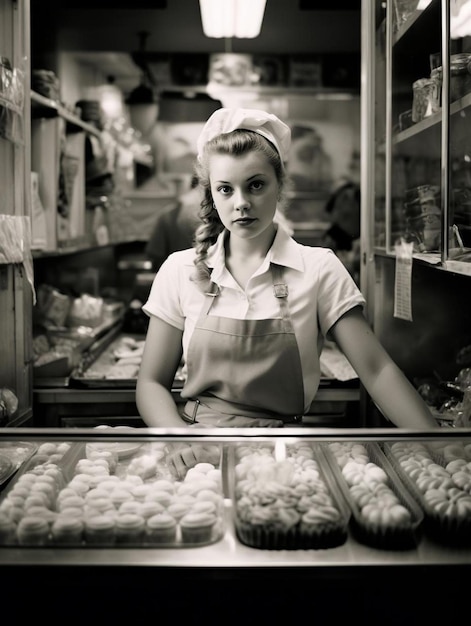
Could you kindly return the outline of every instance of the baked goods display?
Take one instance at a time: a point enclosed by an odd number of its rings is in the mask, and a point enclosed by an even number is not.
[[[37,305],[34,309],[34,334],[32,347],[35,378],[49,378],[68,377],[73,370],[79,366],[84,353],[105,331],[115,325],[124,316],[124,302],[97,297],[84,293],[77,297],[73,296],[47,284],[39,284],[37,290]]]
[[[275,446],[266,443],[234,447],[231,468],[234,475],[230,481],[233,491],[234,518],[237,535],[243,543],[256,548],[269,549],[329,548],[343,544],[347,537],[348,516],[342,500],[329,476],[329,470],[318,458],[313,444],[305,443],[286,445],[281,442]]]
[[[115,438],[98,436],[79,443],[44,441],[34,444],[32,456],[24,463],[0,494],[0,546],[81,548],[113,546],[117,547],[170,548],[202,546],[218,542],[225,532],[225,511],[230,500],[234,532],[241,543],[254,548],[273,550],[326,549],[342,546],[350,533],[360,543],[382,550],[403,550],[417,547],[424,531],[439,543],[452,546],[469,546],[471,541],[471,441],[401,441],[378,443],[289,441],[235,443],[229,447],[221,462],[199,462],[182,477],[176,477],[167,458],[175,444],[160,441],[131,439],[123,430],[133,431],[132,427],[117,427]]]
[[[385,452],[391,459],[397,470],[423,509],[425,516],[425,526],[429,534],[437,541],[450,545],[471,545],[471,442],[444,443],[439,441],[428,444],[419,442],[397,442],[385,444]]]
[[[178,480],[171,474],[166,462],[167,444],[159,442],[146,443],[104,440],[85,443],[67,444],[68,450],[58,463],[51,462],[57,449],[48,444],[42,444],[28,466],[6,492],[0,503],[0,545],[81,547],[94,546],[172,547],[205,545],[221,539],[224,528],[224,500],[220,467],[210,463],[200,463],[187,472],[183,479]]]
[[[136,379],[139,369],[144,347],[144,339],[138,339],[134,337],[126,335],[121,335],[110,344],[95,361],[81,372],[80,377],[89,380],[111,380]]]
[[[423,513],[399,480],[387,459],[376,444],[348,442],[332,442],[327,444],[322,444],[322,448],[344,495],[352,511],[351,523],[352,531],[360,542],[385,549],[402,549],[415,547],[420,539]]]

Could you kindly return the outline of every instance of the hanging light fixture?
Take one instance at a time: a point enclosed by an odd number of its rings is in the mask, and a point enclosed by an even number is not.
[[[254,38],[258,36],[260,32],[265,10],[266,0],[200,0],[200,6],[203,31],[205,36],[215,38]]]

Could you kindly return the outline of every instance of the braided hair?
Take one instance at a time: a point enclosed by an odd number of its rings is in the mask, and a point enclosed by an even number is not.
[[[210,282],[210,270],[206,262],[209,247],[215,243],[220,233],[224,230],[224,226],[220,219],[214,204],[211,191],[209,171],[209,158],[215,154],[235,156],[241,156],[254,151],[264,154],[274,169],[279,187],[279,195],[278,200],[280,204],[284,196],[282,192],[285,186],[286,176],[280,154],[271,142],[257,132],[243,129],[237,129],[228,133],[221,134],[206,143],[201,159],[196,163],[195,172],[203,191],[203,196],[198,215],[202,222],[195,231],[194,244],[196,255],[194,262],[195,266],[195,272],[192,278],[203,292],[208,290]]]

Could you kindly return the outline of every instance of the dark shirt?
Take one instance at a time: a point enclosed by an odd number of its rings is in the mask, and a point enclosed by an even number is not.
[[[153,263],[153,269],[157,270],[168,256],[174,252],[192,247],[193,243],[193,238],[196,227],[199,223],[197,216],[198,205],[196,205],[179,202],[177,204],[166,209],[157,217],[152,234],[146,246],[146,254]]]
[[[352,249],[352,242],[356,239],[348,233],[337,224],[333,224],[325,231],[324,237],[328,238],[332,244],[332,248],[336,250],[348,250],[348,251]]]

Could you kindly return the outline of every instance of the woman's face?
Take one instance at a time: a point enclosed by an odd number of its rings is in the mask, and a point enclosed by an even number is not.
[[[215,154],[210,157],[209,166],[211,194],[217,211],[224,227],[237,237],[248,239],[255,238],[269,229],[274,230],[273,219],[277,205],[279,194],[279,184],[273,167],[263,153],[257,152],[251,152],[241,156],[235,156]]]

